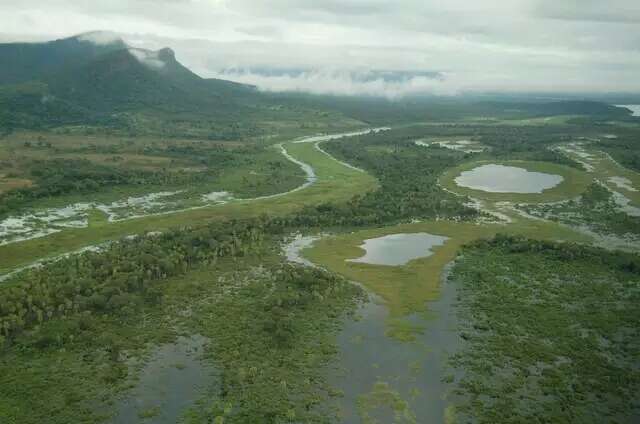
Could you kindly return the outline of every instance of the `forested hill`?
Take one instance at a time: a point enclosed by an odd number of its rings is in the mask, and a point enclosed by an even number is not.
[[[290,126],[311,126],[321,121],[318,131],[335,126],[360,124],[379,125],[438,120],[469,120],[491,116],[497,119],[521,119],[560,115],[582,116],[597,120],[628,119],[629,111],[598,102],[573,101],[538,102],[517,100],[487,101],[466,97],[429,97],[421,96],[396,100],[372,97],[345,97],[284,93],[263,93],[252,86],[228,81],[202,78],[178,62],[172,50],[167,48],[153,51],[131,47],[116,37],[98,33],[90,33],[43,43],[0,43],[0,134],[19,128],[43,128],[81,126],[99,126],[135,134],[145,133],[216,138],[236,138],[268,132],[264,127],[281,126],[286,120]]]
[[[488,101],[476,96],[420,96],[408,97],[401,100],[391,100],[381,97],[331,96],[316,96],[305,94],[284,93],[275,95],[283,101],[289,101],[317,108],[329,108],[352,118],[374,125],[387,125],[391,123],[403,123],[440,120],[453,120],[482,119],[489,116],[495,119],[521,119],[540,118],[561,115],[586,117],[593,120],[624,120],[633,119],[629,110],[613,106],[604,102],[587,100],[526,100],[526,98],[514,98],[510,96],[495,96],[501,99]]]
[[[6,129],[44,127],[74,124],[94,124],[121,127],[144,121],[166,122],[172,119],[193,123],[206,121],[209,125],[232,125],[261,113],[268,113],[272,108],[268,99],[252,86],[220,80],[201,78],[178,62],[172,50],[167,48],[156,51],[132,48],[119,39],[96,42],[90,34],[44,43],[22,43],[0,44],[0,55],[3,65],[0,71],[0,125]]]
[[[43,79],[45,76],[62,71],[66,68],[73,68],[89,62],[107,52],[127,48],[123,41],[116,39],[106,43],[97,43],[89,41],[82,36],[77,36],[69,38],[42,43],[14,43],[0,44],[0,55],[2,62],[0,69],[0,85],[13,84]]]

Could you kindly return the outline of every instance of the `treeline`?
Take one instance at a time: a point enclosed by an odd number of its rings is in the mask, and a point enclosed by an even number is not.
[[[445,191],[438,184],[438,178],[444,170],[457,164],[467,156],[463,153],[442,149],[429,150],[409,142],[416,137],[409,130],[404,134],[399,136],[391,132],[350,138],[347,142],[339,141],[322,144],[323,149],[340,159],[363,169],[375,176],[379,181],[380,186],[378,190],[358,196],[343,204],[323,204],[313,207],[306,207],[302,212],[291,217],[292,225],[305,226],[358,226],[375,225],[414,219],[430,219],[442,217],[467,220],[477,216],[477,210],[463,205],[465,199]]]
[[[561,153],[548,149],[559,142],[570,141],[575,137],[588,133],[593,129],[579,126],[555,125],[543,126],[539,125],[523,126],[517,125],[480,125],[471,123],[461,124],[443,124],[427,126],[414,126],[401,130],[405,133],[398,137],[398,133],[394,130],[386,134],[386,138],[396,138],[388,142],[399,144],[408,144],[419,138],[440,140],[451,139],[470,139],[475,140],[490,148],[490,153],[479,153],[474,155],[475,158],[486,158],[506,160],[514,159],[552,162],[582,169],[581,165]]]
[[[160,185],[180,185],[202,181],[211,176],[205,173],[172,172],[165,170],[158,170],[154,171],[102,165],[83,159],[52,159],[50,160],[38,160],[31,163],[29,175],[34,181],[34,185],[9,191],[0,195],[0,217],[16,211],[36,200],[71,194],[78,194],[93,193],[102,189],[119,186]]]
[[[56,422],[79,422],[83,412],[86,422],[98,422],[96,410],[87,410],[83,403],[123,386],[128,373],[126,357],[147,338],[156,342],[171,333],[162,317],[170,317],[171,324],[215,341],[204,352],[204,360],[212,362],[219,372],[215,388],[205,406],[192,408],[186,422],[330,422],[324,405],[331,392],[326,380],[325,367],[336,351],[333,336],[345,314],[352,312],[365,295],[363,290],[340,277],[321,270],[279,263],[273,260],[286,223],[263,218],[246,221],[225,222],[117,242],[98,253],[87,252],[27,272],[0,285],[0,353],[7,368],[14,359],[28,367],[10,367],[2,381],[22,381],[18,389],[4,383],[2,393],[7,400],[0,408],[0,415],[23,422],[41,422],[43,417]],[[39,409],[32,411],[22,405],[25,393],[47,396],[47,404],[37,403]],[[62,392],[61,403],[51,402],[52,390]],[[60,363],[55,360],[64,351],[68,362]],[[93,390],[86,393],[76,389],[76,385]],[[154,322],[140,326],[140,319]],[[73,377],[60,376],[66,372],[73,373]],[[41,385],[44,377],[52,384]],[[135,340],[123,340],[133,333]],[[196,272],[184,278],[191,269]]]
[[[607,152],[617,161],[622,165],[635,171],[640,172],[640,143],[638,142],[640,139],[640,130],[635,130],[626,129],[622,132],[616,129],[616,133],[618,134],[618,138],[614,139],[602,139],[596,143],[597,147],[601,148]]]
[[[561,243],[549,241],[529,239],[524,237],[499,234],[491,239],[480,239],[466,246],[465,249],[499,249],[507,253],[521,253],[544,254],[546,258],[562,261],[584,261],[596,266],[601,266],[610,269],[640,276],[640,256],[634,253],[619,251],[611,251],[578,243]]]
[[[238,257],[261,248],[265,234],[261,219],[250,222],[219,223],[196,229],[171,231],[157,236],[140,237],[115,243],[102,252],[75,255],[22,274],[16,284],[6,283],[0,287],[0,342],[9,343],[21,332],[54,318],[81,313],[105,313],[134,308],[145,302],[157,302],[162,293],[158,286],[159,281],[168,277],[182,274],[198,264],[215,264],[220,257]]]
[[[185,423],[282,423],[287,422],[322,423],[335,422],[326,406],[331,390],[327,383],[326,366],[335,353],[335,344],[331,337],[336,331],[345,313],[351,312],[364,293],[361,288],[340,277],[315,268],[286,265],[276,267],[268,266],[260,272],[255,272],[244,282],[240,278],[232,283],[238,288],[224,290],[224,294],[194,305],[194,315],[198,332],[213,340],[211,358],[221,372],[220,395]]]

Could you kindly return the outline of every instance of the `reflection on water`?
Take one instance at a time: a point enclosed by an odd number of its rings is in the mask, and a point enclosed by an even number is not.
[[[430,256],[433,253],[431,249],[434,247],[443,245],[448,238],[446,237],[424,233],[413,233],[409,234],[394,234],[372,239],[365,240],[361,246],[366,252],[365,256],[355,259],[346,259],[350,262],[366,263],[369,264],[394,266],[403,265],[414,259]]]
[[[337,337],[338,351],[336,361],[328,370],[329,384],[341,394],[333,400],[342,424],[379,423],[443,423],[447,414],[447,407],[453,403],[452,384],[445,378],[455,373],[447,364],[449,356],[460,350],[461,340],[457,334],[458,323],[455,311],[456,285],[444,277],[442,281],[440,298],[425,305],[428,315],[415,315],[407,318],[411,325],[422,330],[413,342],[402,342],[387,335],[389,314],[384,302],[369,292],[370,300],[359,307],[355,318],[347,319]],[[288,260],[310,266],[316,266],[300,256],[300,251],[312,245],[316,237],[303,237],[298,235],[284,246],[283,250]],[[437,237],[424,233],[412,234],[398,234],[397,236],[423,235]],[[449,265],[443,274],[448,275]]]
[[[458,186],[489,192],[500,193],[540,193],[544,190],[552,188],[556,186],[563,181],[563,177],[559,175],[549,174],[529,171],[523,168],[494,164],[487,164],[475,168],[469,171],[464,171],[454,180]]]
[[[207,341],[203,336],[179,337],[175,342],[159,346],[152,354],[140,373],[139,380],[131,393],[117,404],[116,413],[111,424],[124,424],[140,422],[145,422],[157,424],[165,424],[176,423],[188,407],[192,405],[200,393],[214,381],[213,370],[206,366],[198,357]]]
[[[410,423],[445,423],[446,408],[451,402],[451,385],[443,380],[452,372],[447,366],[447,358],[459,349],[461,341],[457,334],[457,323],[454,307],[456,292],[454,283],[444,281],[440,299],[428,303],[426,308],[434,317],[426,320],[417,316],[410,318],[413,324],[425,326],[423,333],[418,335],[415,343],[400,342],[385,335],[388,313],[386,307],[379,301],[371,301],[362,306],[358,313],[359,319],[348,321],[338,337],[339,352],[337,367],[330,372],[329,382],[343,393],[336,401],[342,424],[363,423],[363,416],[380,423]],[[397,418],[399,404],[405,408],[401,418]]]

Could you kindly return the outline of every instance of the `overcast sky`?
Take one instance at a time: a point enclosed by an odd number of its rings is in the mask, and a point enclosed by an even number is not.
[[[543,92],[640,92],[640,0],[227,0],[0,0],[0,41],[52,39],[95,30],[117,31],[131,45],[148,48],[173,47],[179,60],[202,76],[217,76],[256,84],[266,90],[296,90],[349,94],[383,94],[391,97],[409,93],[453,94],[470,91]],[[380,71],[409,71],[392,78]]]

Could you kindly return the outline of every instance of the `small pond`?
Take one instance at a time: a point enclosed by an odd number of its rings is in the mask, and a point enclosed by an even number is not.
[[[443,245],[448,238],[446,237],[424,233],[413,233],[409,234],[394,234],[366,240],[360,247],[366,251],[365,255],[356,259],[349,259],[346,261],[353,262],[380,265],[398,266],[403,265],[414,259],[430,256],[433,253],[431,249],[434,247]]]
[[[207,340],[204,336],[194,335],[189,337],[181,336],[174,342],[158,346],[153,352],[141,371],[135,386],[127,396],[117,402],[115,414],[111,420],[111,424],[120,424],[146,422],[157,424],[168,424],[178,422],[181,416],[197,399],[209,387],[216,384],[215,370],[199,359]]]
[[[487,164],[475,168],[469,171],[465,171],[455,178],[455,182],[459,186],[482,191],[497,193],[541,193],[545,190],[555,187],[563,181],[563,176],[530,171],[523,168],[494,164]]]

